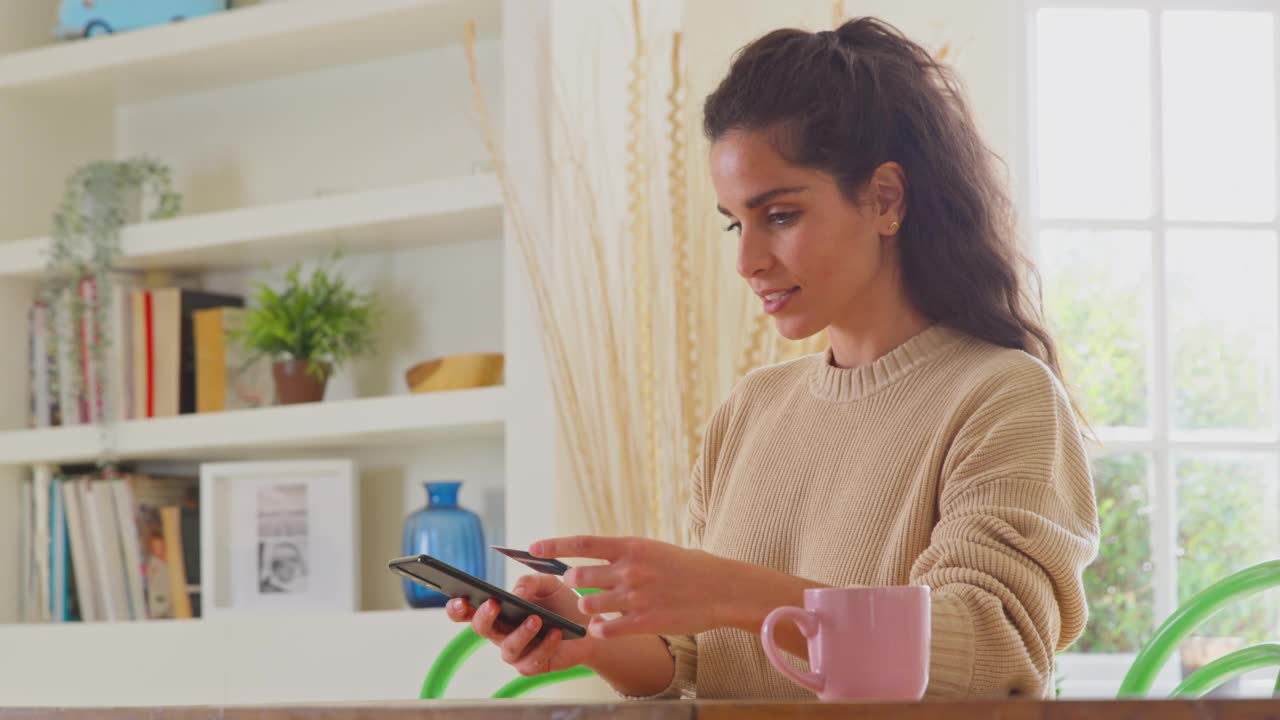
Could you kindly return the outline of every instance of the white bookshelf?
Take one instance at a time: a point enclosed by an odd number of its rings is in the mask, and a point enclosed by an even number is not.
[[[500,3],[481,0],[304,0],[305,9],[291,2],[273,2],[185,22],[99,38],[89,42],[41,47],[0,57],[0,93],[42,97],[71,97],[107,93],[116,101],[137,101],[380,59],[423,49],[458,44],[464,21],[475,19],[479,35],[495,36],[498,32]]]
[[[307,254],[322,255],[338,250],[348,253],[364,253],[501,235],[502,229],[502,202],[497,179],[491,174],[481,174],[274,204],[192,215],[125,226],[121,234],[123,269],[181,268],[191,270],[239,267]],[[44,268],[50,241],[46,236],[0,243],[0,275],[38,276]]]
[[[177,24],[58,45],[49,40],[57,2],[0,3],[0,260],[0,376],[15,379],[0,386],[0,588],[17,587],[17,490],[33,464],[92,461],[106,439],[118,459],[175,462],[347,456],[357,460],[361,488],[361,612],[340,615],[236,616],[205,620],[50,624],[19,624],[16,593],[0,590],[0,705],[132,705],[410,699],[430,661],[458,629],[436,611],[404,611],[385,560],[395,554],[402,517],[420,504],[424,479],[463,478],[463,501],[514,546],[557,532],[562,520],[556,494],[554,414],[535,319],[499,188],[476,127],[461,46],[463,22],[476,20],[483,90],[493,109],[510,177],[522,194],[522,215],[531,226],[549,228],[545,124],[549,122],[551,21],[555,6],[540,0],[279,0]],[[386,302],[385,343],[333,379],[324,403],[121,422],[105,434],[97,427],[28,428],[27,305],[37,296],[50,219],[67,175],[85,162],[142,155],[168,163],[185,204],[178,218],[126,226],[122,233],[122,268],[195,271],[210,290],[248,293],[254,281],[275,279],[287,262],[315,263],[341,249],[345,275]],[[506,353],[506,382],[502,387],[413,395],[406,390],[402,373],[413,363],[443,354],[496,350]],[[490,653],[479,653],[458,679],[457,696],[484,696],[513,675]]]
[[[394,445],[445,440],[464,436],[501,438],[506,418],[505,389],[496,387],[274,407],[130,421],[111,426],[112,449],[117,457],[132,459],[218,459],[258,450],[292,450]],[[94,424],[61,428],[18,430],[0,434],[0,464],[89,463],[99,456],[103,439],[103,430]]]

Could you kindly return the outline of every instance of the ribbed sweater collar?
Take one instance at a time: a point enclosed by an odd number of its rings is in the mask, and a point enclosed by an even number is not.
[[[830,347],[823,353],[814,357],[813,368],[809,375],[809,387],[814,396],[836,402],[853,401],[873,394],[898,381],[936,355],[943,349],[963,336],[960,332],[938,325],[933,325],[917,334],[869,365],[846,369],[835,366],[832,361],[833,356]]]

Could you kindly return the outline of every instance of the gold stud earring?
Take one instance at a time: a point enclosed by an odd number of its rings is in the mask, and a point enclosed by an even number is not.
[[[892,221],[889,226],[890,234],[896,234],[900,227],[900,223],[897,221]]]

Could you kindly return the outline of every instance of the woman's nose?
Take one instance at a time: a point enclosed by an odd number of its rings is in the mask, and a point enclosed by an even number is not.
[[[738,273],[745,279],[749,279],[767,270],[773,262],[772,255],[766,240],[758,233],[744,227],[740,235],[737,268]]]

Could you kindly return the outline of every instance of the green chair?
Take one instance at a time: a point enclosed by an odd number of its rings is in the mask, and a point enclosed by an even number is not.
[[[448,686],[465,661],[488,642],[467,626],[445,647],[429,669],[420,691],[419,699],[442,699]],[[542,687],[594,675],[593,671],[582,665],[564,670],[531,677],[519,677],[503,686],[494,693],[493,698],[512,698],[519,697]],[[581,595],[594,593],[599,590],[585,588],[574,591]]]
[[[426,675],[419,695],[420,699],[442,699],[449,684],[464,662],[481,647],[487,644],[486,640],[474,632],[470,627],[466,627],[448,644],[434,662]],[[545,686],[593,675],[593,671],[582,665],[565,670],[531,677],[519,677],[503,686],[493,694],[492,698],[515,698]]]
[[[1197,594],[1176,611],[1161,625],[1139,653],[1123,681],[1118,694],[1120,698],[1134,698],[1146,696],[1159,672],[1170,658],[1177,646],[1203,622],[1228,604],[1280,585],[1280,559],[1257,564],[1233,574]],[[1237,676],[1253,670],[1269,667],[1280,667],[1280,643],[1261,643],[1228,654],[1204,666],[1186,678],[1172,692],[1173,697],[1199,697]],[[1275,694],[1280,695],[1280,678],[1277,678]]]

